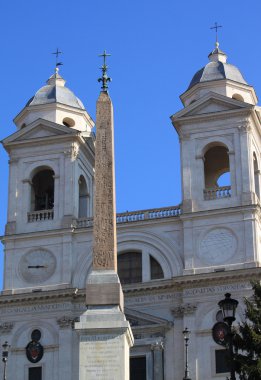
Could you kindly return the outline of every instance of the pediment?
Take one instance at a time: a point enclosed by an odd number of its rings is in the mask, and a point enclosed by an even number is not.
[[[209,99],[209,100],[202,104],[197,107],[189,112],[188,112],[186,116],[191,116],[205,114],[228,111],[241,109],[242,108],[237,105],[232,104],[215,99]]]
[[[218,94],[211,92],[194,102],[182,110],[173,115],[171,118],[173,121],[189,117],[197,116],[214,113],[218,113],[236,111],[252,108],[252,105]]]
[[[127,308],[125,308],[125,312],[126,318],[129,321],[132,328],[140,328],[140,327],[144,328],[149,327],[147,328],[156,327],[170,327],[172,326],[172,322],[162,318],[156,317],[150,314],[145,313],[135,310]]]
[[[16,132],[10,136],[3,140],[4,145],[11,143],[18,142],[22,142],[28,140],[48,138],[55,137],[63,135],[74,135],[78,133],[78,131],[69,128],[65,126],[61,125],[42,119],[38,119],[32,123]]]

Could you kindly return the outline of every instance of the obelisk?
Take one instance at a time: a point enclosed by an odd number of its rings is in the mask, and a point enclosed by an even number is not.
[[[129,350],[133,343],[133,337],[130,326],[124,315],[123,306],[123,294],[117,271],[117,250],[116,227],[115,194],[114,153],[114,138],[113,107],[108,92],[108,83],[111,79],[107,76],[106,51],[101,55],[104,60],[102,68],[102,76],[99,80],[102,84],[101,92],[97,101],[96,114],[96,137],[95,160],[95,186],[93,240],[93,263],[92,270],[87,280],[86,291],[86,301],[87,311],[80,317],[80,321],[74,325],[79,335],[79,380],[129,380]]]

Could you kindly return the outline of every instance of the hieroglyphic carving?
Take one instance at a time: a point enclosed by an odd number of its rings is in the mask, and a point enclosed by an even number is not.
[[[116,261],[116,226],[115,203],[114,176],[114,160],[113,137],[113,113],[111,101],[107,93],[101,93],[97,103],[96,132],[95,187],[94,218],[93,239],[94,237],[93,254],[93,269],[111,269],[116,270],[117,266]]]

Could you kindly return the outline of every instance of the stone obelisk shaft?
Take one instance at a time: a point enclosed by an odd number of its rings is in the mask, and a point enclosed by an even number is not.
[[[103,380],[107,379],[120,380],[129,380],[129,350],[134,341],[131,329],[123,311],[123,294],[119,278],[117,274],[115,197],[114,182],[114,150],[113,127],[113,110],[111,101],[107,91],[102,91],[97,102],[95,172],[95,189],[93,255],[93,268],[87,279],[86,290],[86,303],[87,309],[80,317],[80,321],[75,323],[75,328],[79,335],[79,380]]]
[[[93,242],[93,270],[112,270],[117,271],[117,252],[116,229],[115,198],[115,185],[114,162],[114,143],[113,108],[111,100],[107,92],[101,92],[97,101],[96,122],[96,137],[95,170],[95,190],[94,213]]]

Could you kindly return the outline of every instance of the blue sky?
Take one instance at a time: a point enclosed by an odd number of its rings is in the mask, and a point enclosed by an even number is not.
[[[97,55],[105,49],[113,55],[109,58],[110,73],[113,81],[110,85],[110,94],[114,103],[115,125],[116,187],[118,211],[152,208],[178,204],[181,200],[179,145],[178,139],[168,116],[183,108],[178,96],[185,91],[194,73],[208,62],[208,54],[214,48],[215,34],[210,28],[217,20],[223,27],[219,32],[220,48],[228,54],[228,62],[238,66],[249,84],[254,85],[257,95],[261,94],[261,73],[260,18],[261,5],[259,1],[225,0],[218,1],[134,0],[91,1],[87,0],[47,0],[40,2],[29,0],[2,0],[0,4],[1,23],[0,27],[1,43],[0,78],[1,100],[0,125],[0,140],[14,132],[15,127],[12,121],[28,100],[45,82],[53,72],[55,59],[51,53],[58,47],[64,52],[61,58],[64,64],[60,72],[67,81],[67,85],[83,102],[89,113],[95,118],[95,104],[99,91],[98,79],[101,62]],[[0,234],[3,234],[6,217],[8,166],[8,159],[4,150],[0,148],[1,181]]]

